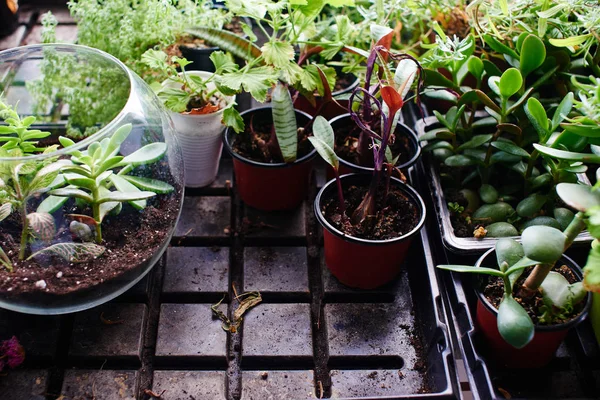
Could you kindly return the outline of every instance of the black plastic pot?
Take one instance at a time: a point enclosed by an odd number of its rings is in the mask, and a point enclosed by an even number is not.
[[[15,0],[8,0],[0,2],[0,38],[4,37],[9,35],[15,31],[19,24],[18,11],[18,2]]]
[[[410,147],[411,156],[407,161],[397,166],[399,169],[404,170],[409,168],[416,163],[421,154],[422,150],[419,144],[417,136],[413,130],[403,123],[398,122],[395,132],[397,137],[404,136],[408,138]],[[340,158],[340,174],[355,173],[363,172],[364,173],[370,173],[373,171],[373,167],[367,167],[352,163]],[[339,127],[345,124],[350,124],[355,125],[354,121],[352,121],[350,114],[347,113],[334,118],[329,121],[335,133]],[[327,167],[327,175],[328,179],[332,179],[334,177],[332,168]]]
[[[429,190],[432,194],[434,198],[434,208],[436,212],[440,231],[442,232],[442,239],[445,246],[451,251],[458,254],[481,254],[495,245],[497,238],[487,238],[479,239],[472,237],[459,237],[455,235],[451,220],[451,214],[447,206],[448,202],[444,193],[441,180],[437,169],[438,162],[427,153],[424,157],[425,172],[424,177],[428,183]],[[415,123],[415,131],[418,137],[423,136],[429,130],[441,127],[436,117],[426,117],[422,119],[418,118],[413,108],[410,118]],[[579,234],[575,240],[575,245],[581,245],[588,246],[593,239],[586,230]],[[577,174],[581,183],[589,184],[589,181],[584,174]],[[476,112],[476,118],[483,118],[489,115],[485,112]],[[517,240],[519,236],[514,236],[510,238]],[[422,142],[424,146],[428,142]]]
[[[424,202],[416,190],[396,178],[392,178],[391,185],[402,192],[417,208],[419,216],[417,225],[410,231],[401,236],[392,239],[382,240],[369,240],[350,236],[335,228],[324,216],[322,210],[325,201],[337,196],[337,186],[335,180],[330,180],[321,190],[314,201],[314,211],[320,224],[323,228],[325,261],[327,266],[333,275],[341,282],[348,286],[363,289],[372,289],[383,285],[394,279],[398,274],[409,251],[412,240],[417,236],[425,221],[426,213]],[[341,177],[342,186],[346,187],[352,185],[367,187],[371,183],[372,173],[366,174],[349,174]],[[364,267],[369,264],[369,268]]]

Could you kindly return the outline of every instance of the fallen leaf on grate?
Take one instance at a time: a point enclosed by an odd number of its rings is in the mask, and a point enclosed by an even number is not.
[[[239,305],[234,312],[234,321],[232,322],[223,312],[218,309],[225,297],[215,304],[211,306],[211,309],[216,316],[223,322],[222,327],[224,330],[232,333],[236,333],[243,319],[243,316],[248,310],[262,302],[262,298],[260,292],[256,291],[251,292],[247,292],[240,295],[236,295],[235,299],[239,301]]]
[[[152,398],[161,399],[162,399],[162,395],[167,391],[165,390],[164,390],[159,394],[156,393],[151,390],[145,388],[144,393],[145,394],[152,397]]]

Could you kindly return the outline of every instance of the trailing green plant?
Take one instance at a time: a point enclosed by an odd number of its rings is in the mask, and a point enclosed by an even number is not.
[[[73,0],[68,3],[70,12],[78,27],[78,43],[103,50],[117,57],[140,76],[150,79],[156,79],[141,58],[146,50],[156,47],[162,50],[176,43],[186,28],[193,26],[202,26],[220,29],[223,25],[231,20],[231,15],[225,9],[213,7],[212,0],[137,0],[133,2],[128,0]]]
[[[96,243],[100,244],[102,240],[102,223],[105,217],[111,212],[119,213],[123,203],[127,203],[139,210],[145,208],[147,204],[146,199],[154,196],[158,193],[169,193],[175,189],[167,183],[153,179],[131,175],[128,174],[139,166],[154,163],[161,159],[167,151],[167,144],[158,142],[146,145],[126,156],[119,155],[121,145],[127,138],[132,130],[132,124],[126,124],[117,129],[112,137],[103,139],[99,142],[92,143],[85,151],[74,150],[70,152],[71,158],[69,164],[61,166],[60,173],[66,187],[54,189],[49,192],[50,196],[43,201],[38,208],[38,212],[42,210],[51,213],[58,209],[69,197],[79,200],[82,208],[91,207],[94,227],[96,234]],[[59,137],[60,143],[66,148],[74,145],[73,141],[64,137]]]
[[[17,111],[17,105],[12,107],[0,100],[0,117],[6,125],[0,125],[0,142],[4,142],[1,148],[7,151],[18,149],[22,155],[31,154],[44,149],[37,147],[38,139],[43,139],[51,135],[51,132],[46,132],[36,129],[30,129],[32,124],[36,121],[36,117],[30,115],[22,120]]]
[[[223,122],[226,126],[230,126],[237,132],[243,131],[243,121],[235,107],[235,101],[226,102],[217,88],[209,88],[209,84],[214,84],[215,79],[221,74],[234,68],[234,62],[230,57],[222,52],[213,52],[210,57],[218,68],[208,79],[200,76],[187,73],[185,67],[191,63],[187,59],[174,56],[169,59],[168,55],[163,51],[151,49],[145,52],[141,60],[154,70],[159,71],[168,79],[162,84],[157,82],[153,85],[156,93],[165,106],[172,111],[179,113],[189,112],[208,113],[223,110]],[[209,112],[201,110],[206,107]]]

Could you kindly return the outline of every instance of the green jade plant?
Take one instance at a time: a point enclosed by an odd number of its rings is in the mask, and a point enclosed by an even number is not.
[[[132,124],[122,125],[110,138],[105,138],[99,142],[93,143],[84,151],[74,150],[70,152],[71,157],[70,164],[62,167],[60,171],[66,187],[54,189],[49,192],[50,196],[43,201],[38,208],[51,213],[58,209],[69,198],[77,199],[82,208],[91,207],[93,220],[89,222],[95,227],[96,234],[95,239],[98,244],[102,243],[102,222],[107,215],[112,212],[117,214],[121,211],[123,203],[128,203],[139,211],[147,206],[147,199],[154,196],[158,193],[168,193],[174,190],[173,186],[158,180],[136,176],[128,174],[136,167],[153,163],[161,159],[167,151],[167,144],[159,142],[148,144],[132,153],[126,156],[119,155],[121,146],[132,131]],[[65,149],[76,144],[71,140],[61,136],[59,140]],[[90,219],[84,219],[87,223]]]

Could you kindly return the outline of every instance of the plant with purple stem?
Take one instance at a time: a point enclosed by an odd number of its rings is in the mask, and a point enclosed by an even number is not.
[[[333,167],[337,183],[339,208],[343,218],[349,218],[351,224],[356,225],[363,223],[377,214],[376,205],[377,191],[385,175],[386,180],[384,198],[386,198],[389,191],[390,181],[395,161],[388,146],[395,141],[395,129],[399,112],[403,106],[405,97],[415,79],[419,76],[419,87],[421,83],[420,75],[421,67],[414,58],[406,54],[393,53],[384,46],[378,44],[373,47],[367,61],[367,69],[364,87],[356,87],[350,98],[349,110],[353,120],[361,130],[358,147],[361,157],[366,156],[370,151],[374,166],[373,175],[368,191],[358,207],[354,210],[351,216],[345,215],[345,205],[339,173],[339,160],[334,151],[334,133],[328,122],[320,116],[315,119],[313,127],[314,136],[309,138],[321,157]],[[356,112],[353,105],[358,96],[362,97],[360,105]],[[396,62],[396,68],[393,74],[390,68],[389,60]],[[375,76],[375,66],[379,67]],[[372,84],[374,77],[378,80]]]

